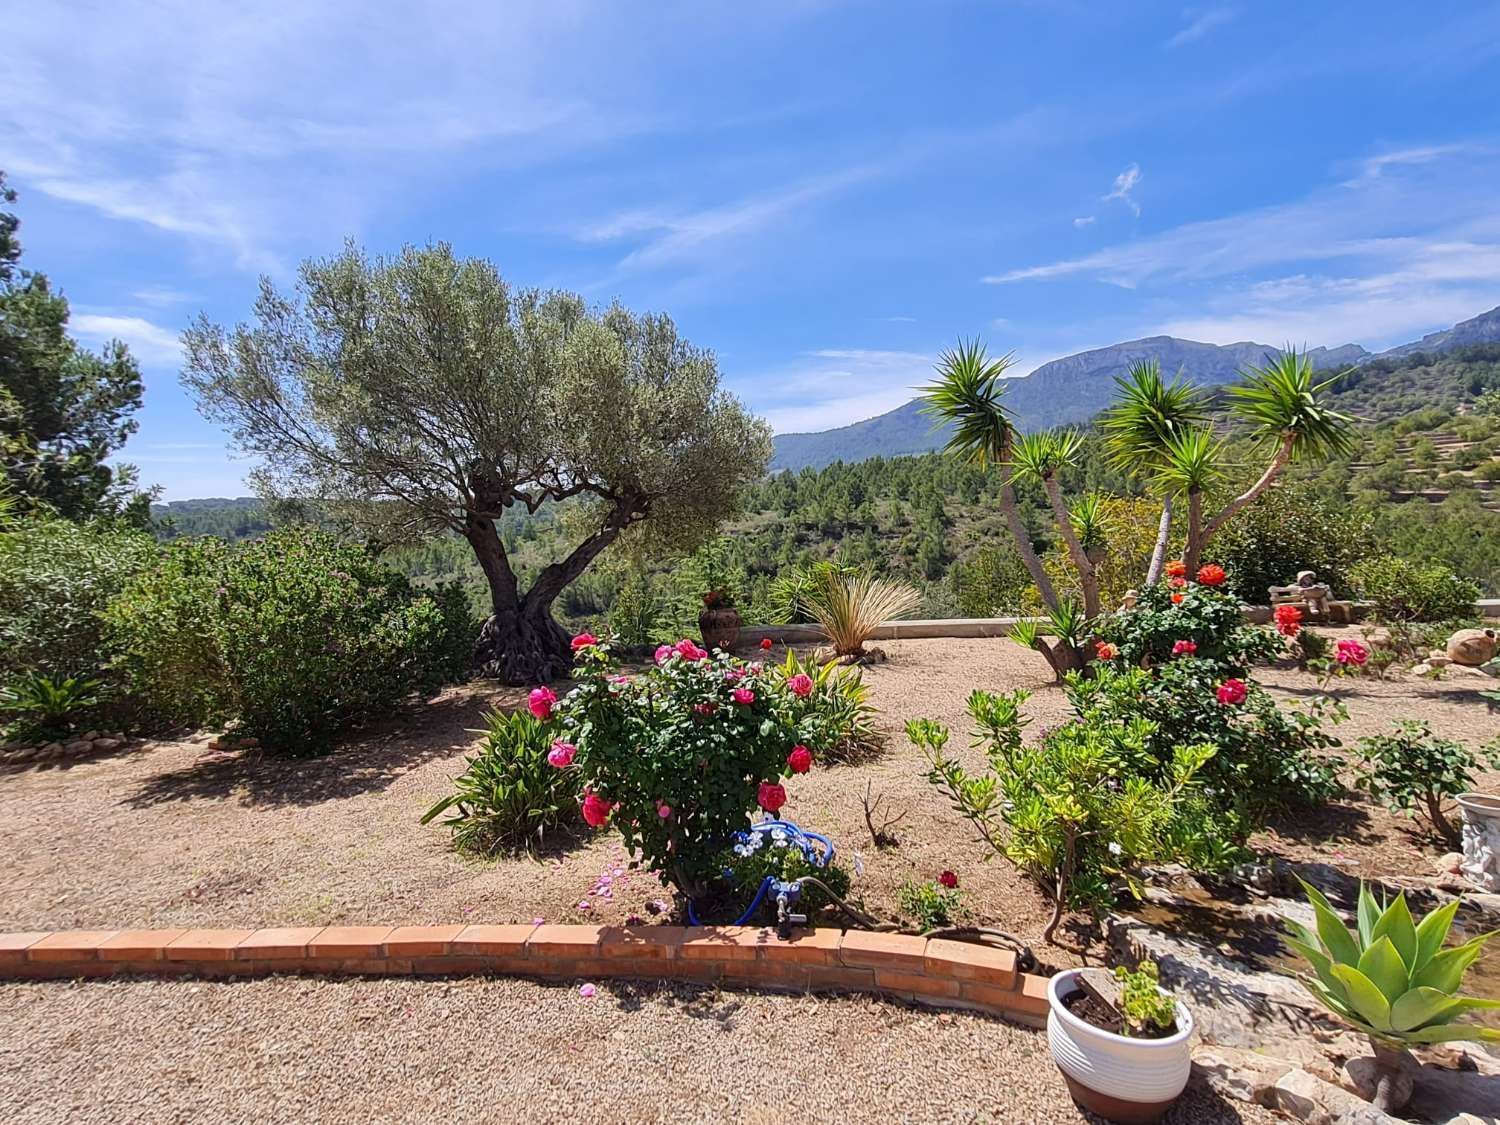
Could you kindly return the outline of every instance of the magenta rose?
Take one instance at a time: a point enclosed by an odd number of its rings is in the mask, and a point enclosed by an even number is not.
[[[813,757],[809,749],[805,745],[798,744],[793,749],[787,759],[788,768],[794,773],[805,773],[809,771],[813,761]]]
[[[590,633],[585,632],[572,637],[571,646],[572,651],[576,653],[583,648],[598,644],[598,639]]]
[[[798,673],[787,681],[789,687],[797,697],[805,697],[813,691],[814,684],[811,678],[805,673]]]
[[[557,768],[565,768],[572,763],[577,752],[577,746],[560,738],[554,741],[548,755],[549,764]]]
[[[557,695],[549,688],[544,686],[533,689],[528,696],[528,708],[535,718],[539,720],[545,720],[550,717],[554,705],[557,701]]]
[[[1219,685],[1216,693],[1219,704],[1228,705],[1237,705],[1244,702],[1247,697],[1247,685],[1241,680],[1234,678],[1229,678]]]

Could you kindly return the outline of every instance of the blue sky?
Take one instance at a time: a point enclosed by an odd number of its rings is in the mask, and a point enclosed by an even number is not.
[[[972,333],[1018,355],[1017,373],[1078,349],[1164,332],[1202,340],[1391,346],[1500,303],[1500,4],[1154,3],[760,0],[755,3],[461,0],[433,3],[115,3],[21,6],[0,45],[0,163],[20,192],[27,266],[49,272],[73,301],[75,334],[94,345],[116,335],[132,345],[148,378],[141,428],[124,453],[167,498],[244,494],[244,469],[177,384],[177,333],[199,310],[228,323],[247,315],[259,273],[289,284],[301,258],[334,253],[348,236],[378,253],[438,238],[495,261],[510,280],[671,313],[689,338],[718,352],[727,383],[780,431],[827,428],[877,414],[908,399],[941,347]]]

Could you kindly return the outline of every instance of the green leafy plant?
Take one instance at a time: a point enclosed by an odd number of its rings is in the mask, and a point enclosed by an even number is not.
[[[1370,1037],[1383,1066],[1391,1061],[1382,1052],[1400,1051],[1412,1045],[1465,1041],[1500,1043],[1500,1029],[1456,1022],[1466,1013],[1500,1008],[1500,1000],[1458,996],[1464,972],[1474,963],[1493,934],[1483,934],[1453,948],[1444,948],[1460,900],[1455,899],[1416,922],[1402,893],[1388,904],[1379,903],[1362,883],[1358,897],[1356,929],[1349,930],[1322,892],[1304,882],[1303,887],[1317,917],[1314,930],[1288,918],[1286,942],[1312,965],[1313,975],[1299,977],[1309,993],[1333,1014]],[[1377,1107],[1392,1114],[1404,1107],[1376,1097]],[[1382,1082],[1378,1088],[1384,1093],[1393,1088]]]
[[[955,925],[964,914],[963,893],[958,887],[955,878],[951,887],[937,880],[920,881],[908,879],[900,888],[898,901],[903,912],[915,920],[923,934]]]
[[[1477,584],[1454,574],[1449,568],[1438,563],[1421,564],[1387,554],[1365,559],[1354,565],[1350,573],[1350,584],[1356,596],[1374,602],[1377,614],[1384,619],[1426,621],[1472,616],[1480,592]]]
[[[946,752],[948,729],[928,719],[907,722],[907,736],[929,758],[929,781],[943,792],[995,853],[1006,856],[1043,885],[1055,905],[1042,937],[1050,942],[1066,908],[1097,908],[1113,901],[1112,881],[1122,877],[1134,887],[1133,870],[1142,863],[1176,857],[1184,845],[1184,824],[1172,822],[1188,809],[1187,795],[1215,748],[1205,743],[1175,747],[1165,761],[1154,758],[1146,747],[1153,725],[1139,716],[1127,722],[1072,722],[1048,731],[1035,745],[1025,746],[1022,735],[1026,721],[1019,708],[1029,694],[1023,691],[1001,694],[976,691],[970,696],[969,711],[975,722],[974,745],[984,750],[990,768],[976,777]]]
[[[575,770],[557,768],[547,759],[554,747],[553,729],[526,712],[506,713],[494,708],[485,717],[478,754],[466,759],[467,769],[457,778],[455,792],[437,801],[421,818],[423,825],[446,813],[443,824],[452,831],[455,846],[462,851],[488,856],[516,847],[536,848],[543,844],[547,833],[573,821],[579,790],[578,774]]]
[[[865,644],[883,621],[909,615],[921,604],[920,592],[900,582],[878,578],[866,571],[848,574],[830,570],[816,572],[804,600],[806,611],[826,632],[837,656],[852,663],[865,657]]]
[[[780,778],[807,768],[809,761],[796,753],[801,737],[793,706],[794,694],[776,675],[723,653],[710,654],[689,640],[660,647],[654,667],[634,676],[619,676],[608,644],[579,641],[576,655],[579,683],[556,712],[561,738],[576,745],[576,769],[583,794],[582,815],[592,827],[615,826],[629,851],[689,899],[702,899],[720,869],[715,860],[735,832],[746,830],[757,807],[775,815],[787,798]],[[553,694],[545,688],[533,692],[533,712],[553,714]]]
[[[851,884],[848,871],[835,860],[824,866],[815,866],[798,847],[791,846],[766,832],[753,832],[745,844],[726,848],[719,854],[717,862],[727,883],[728,901],[718,913],[727,918],[737,917],[756,893],[767,876],[788,882],[808,876],[813,876],[841,898],[848,900]],[[804,883],[798,905],[798,911],[813,916],[835,901],[822,888],[812,883]],[[714,897],[711,893],[709,904],[698,911],[701,917],[715,917]],[[773,902],[768,913],[775,914]]]
[[[1163,581],[1144,588],[1133,608],[1109,616],[1098,628],[1099,638],[1116,646],[1121,664],[1160,666],[1180,657],[1181,642],[1193,644],[1192,655],[1221,676],[1245,677],[1252,663],[1270,658],[1283,650],[1281,640],[1272,632],[1246,624],[1239,600],[1219,587],[1183,580],[1181,587]]]
[[[880,748],[884,740],[876,724],[877,710],[869,700],[869,690],[859,669],[834,662],[819,663],[813,656],[801,661],[790,647],[786,659],[773,673],[784,687],[801,675],[811,684],[799,681],[803,694],[790,690],[791,708],[801,741],[811,749],[818,760],[825,762],[846,762],[867,756]]]
[[[1162,992],[1159,985],[1159,972],[1157,964],[1150,960],[1142,960],[1133,971],[1121,965],[1115,968],[1115,978],[1121,985],[1121,999],[1120,1004],[1124,1035],[1138,1037],[1160,1037],[1170,1033],[1175,1028],[1176,1010],[1176,999]]]
[[[33,676],[24,678],[0,690],[0,713],[13,716],[5,728],[7,735],[26,741],[49,741],[63,737],[75,730],[81,719],[101,703],[100,684],[95,680],[70,677],[58,681],[45,676]]]
[[[1474,787],[1474,774],[1486,764],[1500,770],[1500,742],[1474,752],[1458,742],[1434,736],[1429,721],[1401,719],[1393,721],[1393,733],[1366,737],[1358,742],[1363,760],[1354,784],[1393,810],[1420,817],[1449,850],[1458,850],[1462,838],[1447,803],[1452,797]]]
[[[1063,652],[1076,654],[1080,652],[1089,630],[1089,619],[1080,605],[1069,599],[1064,599],[1045,609],[1043,620],[1026,619],[1018,621],[1011,627],[1010,637],[1018,643],[1042,654],[1052,669],[1057,682],[1061,683],[1069,670],[1077,665],[1073,659],[1060,656]],[[1048,635],[1058,637],[1058,642],[1052,645],[1046,639]]]

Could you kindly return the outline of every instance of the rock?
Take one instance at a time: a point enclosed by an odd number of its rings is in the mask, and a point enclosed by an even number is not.
[[[1451,874],[1456,875],[1460,873],[1463,856],[1458,852],[1449,852],[1436,861],[1436,869],[1441,874]]]
[[[1355,1095],[1302,1069],[1293,1069],[1276,1081],[1273,1091],[1274,1099],[1269,1106],[1311,1125],[1403,1125],[1400,1119],[1384,1113]]]
[[[101,736],[99,731],[95,730],[92,730],[80,736],[80,741],[84,741],[91,742]]]
[[[1453,663],[1451,659],[1441,650],[1434,649],[1430,652],[1425,661],[1430,666],[1434,668],[1441,668],[1446,667]]]
[[[248,736],[236,740],[238,746],[242,749],[253,749],[260,747],[260,740],[252,736]]]
[[[47,756],[60,755],[64,748],[62,744],[54,741],[43,745],[40,750],[42,754]]]
[[[1248,606],[1242,606],[1242,612],[1247,623],[1258,625],[1267,625],[1273,620],[1273,609],[1268,606]]]
[[[1193,1069],[1214,1090],[1224,1096],[1268,1107],[1274,1106],[1276,1082],[1293,1068],[1293,1063],[1254,1052],[1216,1045],[1209,1047],[1201,1047],[1193,1055]]]
[[[113,737],[102,737],[94,740],[93,745],[94,750],[100,752],[110,752],[116,750],[123,744],[121,740]]]
[[[1451,1123],[1467,1119],[1488,1122],[1500,1121],[1500,1082],[1495,1077],[1472,1070],[1460,1070],[1423,1064],[1415,1073],[1413,1094],[1408,1113],[1429,1121]]]
[[[1476,667],[1484,664],[1495,658],[1500,647],[1500,638],[1494,629],[1467,629],[1454,632],[1447,642],[1446,653],[1455,663]]]
[[[1424,677],[1431,676],[1435,669],[1428,663],[1425,662],[1414,665],[1410,670],[1413,675]]]
[[[93,741],[81,740],[69,741],[63,748],[66,753],[72,755],[82,754],[90,752],[93,748]]]
[[[1277,877],[1269,865],[1257,863],[1244,863],[1234,866],[1232,873],[1232,878],[1260,896],[1269,896],[1275,893],[1278,882]]]
[[[1480,671],[1491,677],[1500,678],[1500,660],[1493,660],[1480,667]]]
[[[1344,1066],[1340,1084],[1367,1102],[1374,1101],[1382,1072],[1378,1060],[1371,1054],[1348,1059]],[[1390,1052],[1395,1065],[1395,1086],[1389,1104],[1405,1106],[1410,1100],[1419,1066],[1414,1058],[1404,1052]]]

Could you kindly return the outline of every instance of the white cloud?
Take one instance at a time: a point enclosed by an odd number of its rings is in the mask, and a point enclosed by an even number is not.
[[[1091,215],[1087,216],[1074,218],[1072,222],[1075,229],[1081,229],[1094,224],[1096,221],[1096,216]]]
[[[76,313],[69,318],[69,329],[83,340],[99,345],[113,339],[122,340],[141,363],[148,365],[170,365],[178,363],[181,358],[180,340],[175,332],[134,316],[119,316]]]
[[[1119,200],[1129,207],[1136,216],[1141,215],[1141,208],[1131,194],[1142,178],[1142,174],[1138,164],[1132,163],[1115,178],[1111,191],[1102,197],[1102,201]]]
[[[930,382],[936,355],[919,352],[853,348],[830,348],[808,352],[783,367],[730,380],[732,385],[753,388],[757,412],[765,416],[777,433],[817,431],[860,421],[886,412],[912,399],[918,386]]]
[[[1164,46],[1169,49],[1174,49],[1196,41],[1202,38],[1215,28],[1228,23],[1237,17],[1238,12],[1235,8],[1227,6],[1218,6],[1212,8],[1197,10],[1189,8],[1184,13],[1184,18],[1188,20],[1187,24],[1165,42]]]
[[[143,304],[154,307],[166,307],[184,303],[194,300],[193,295],[164,285],[158,286],[147,286],[132,292],[131,297]]]

